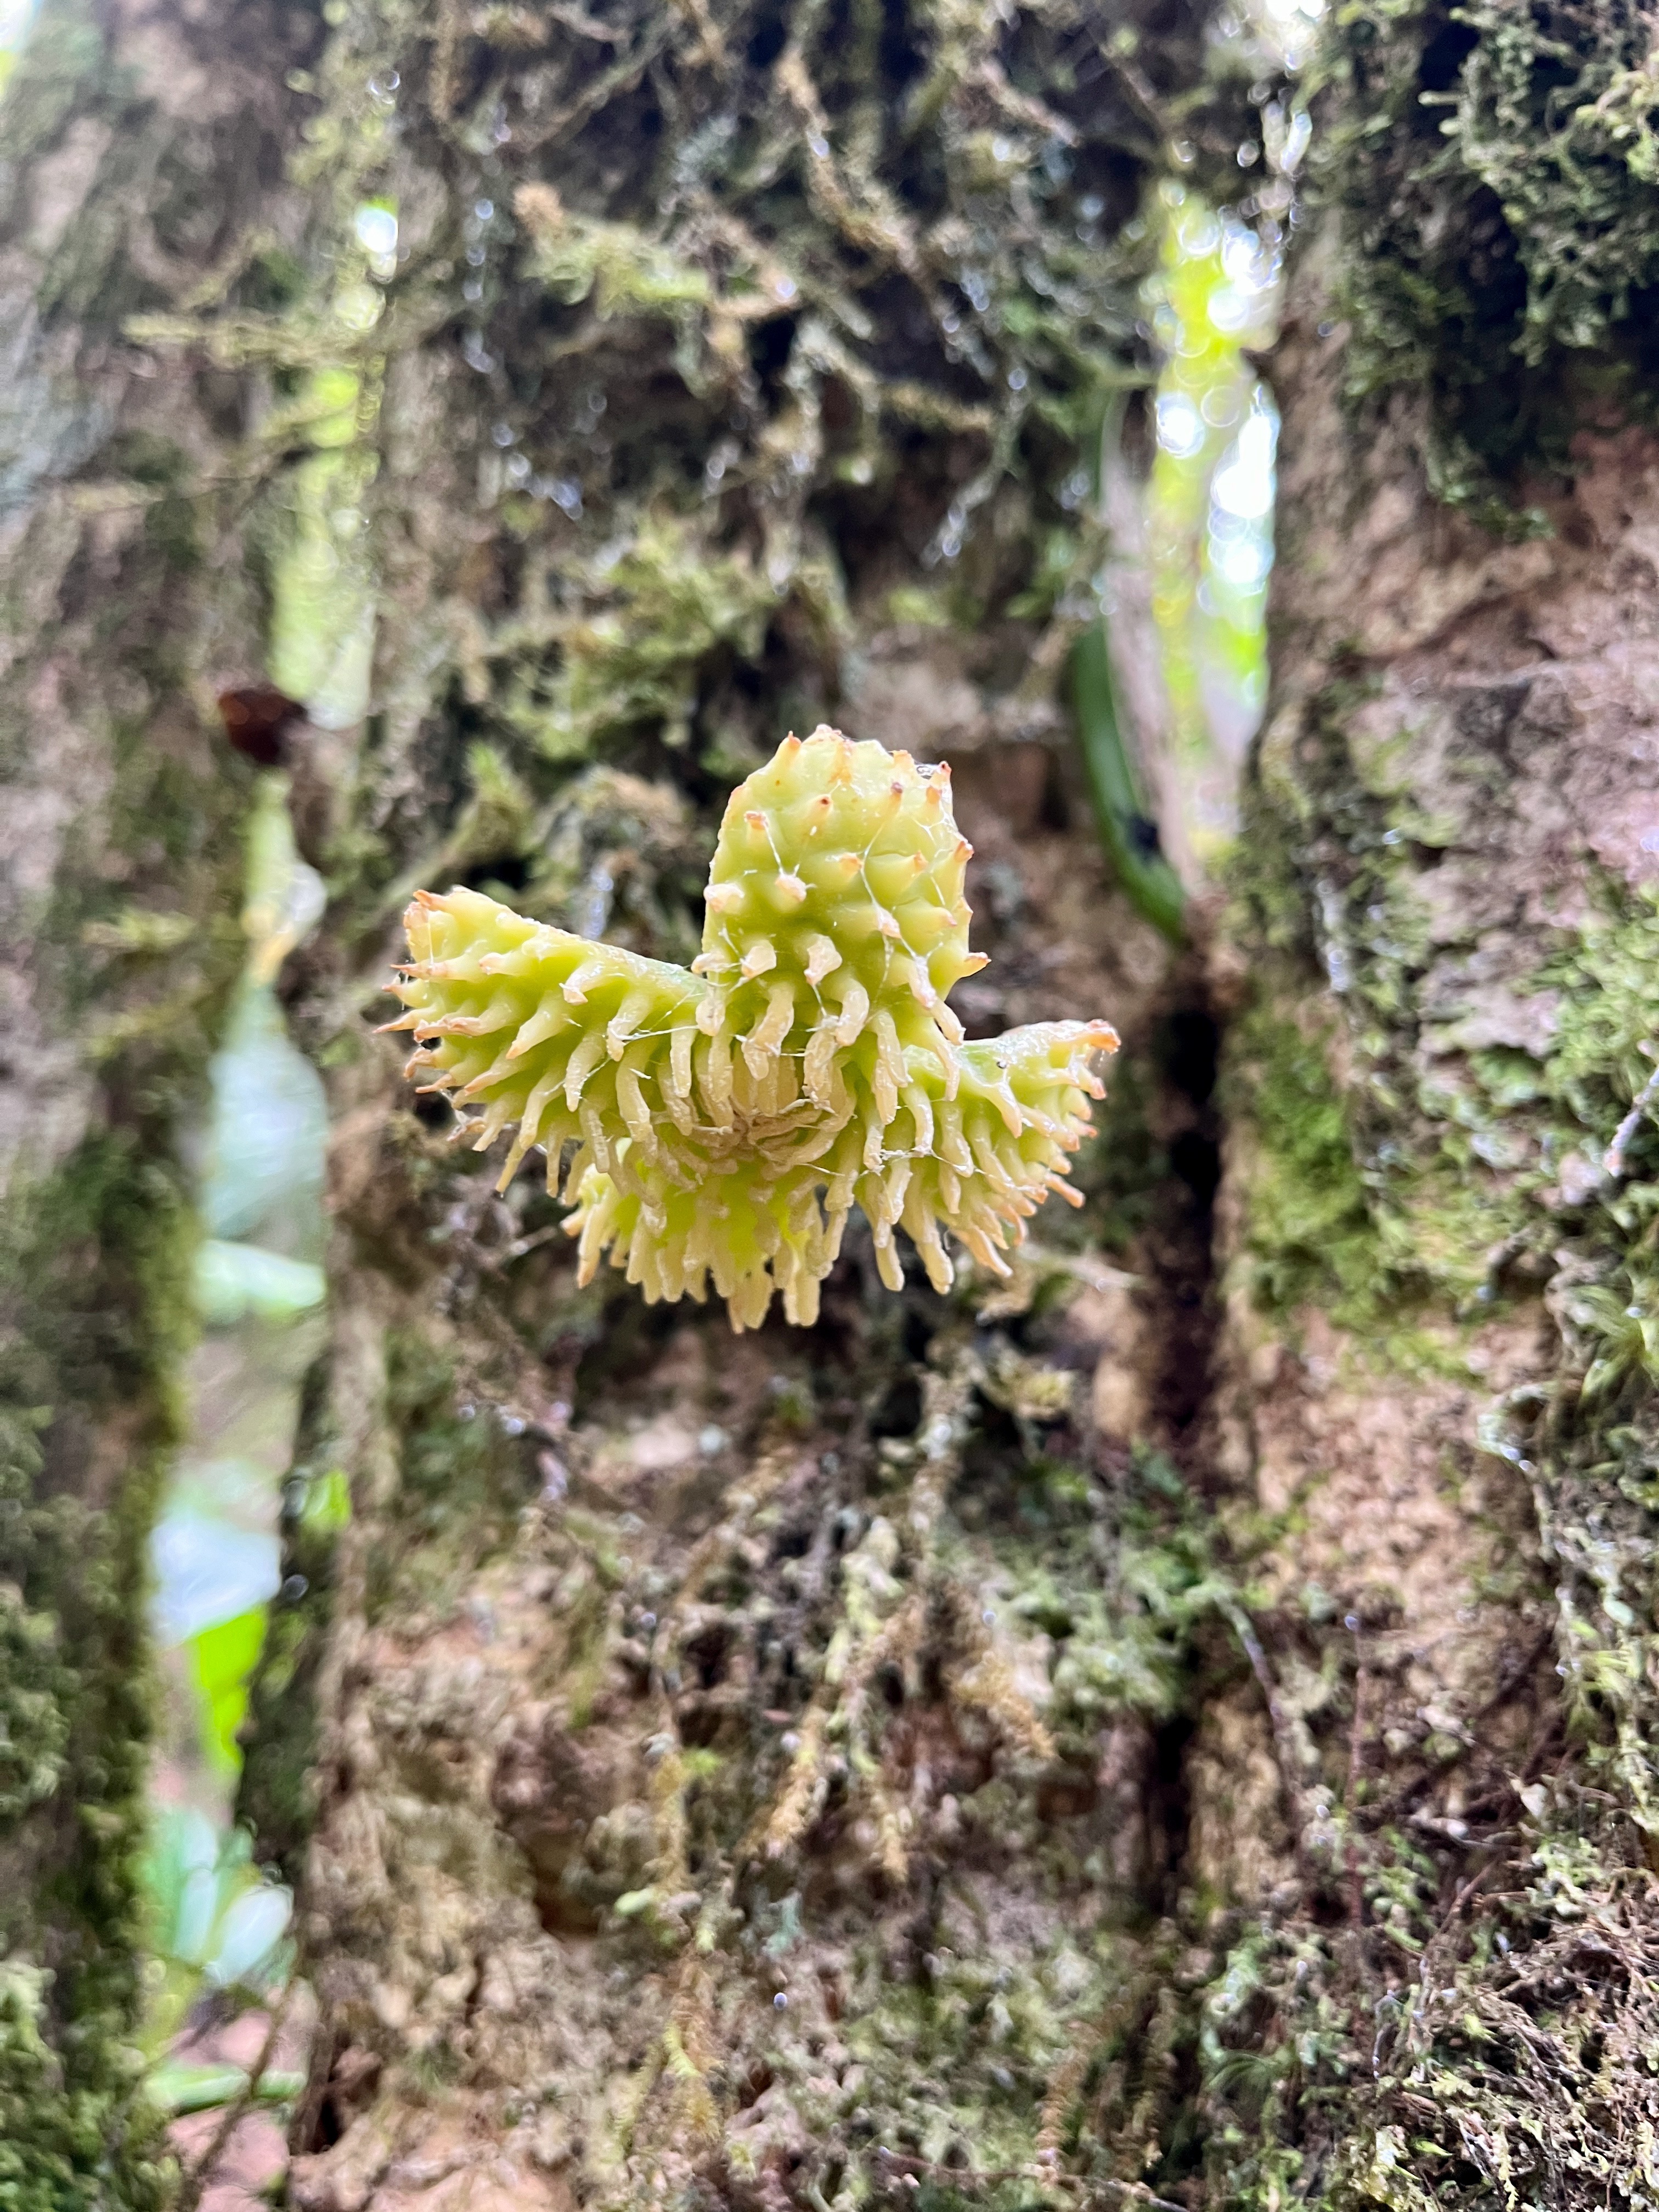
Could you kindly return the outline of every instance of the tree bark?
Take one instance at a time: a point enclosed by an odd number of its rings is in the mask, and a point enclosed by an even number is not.
[[[210,1037],[238,961],[239,820],[252,774],[217,741],[213,685],[258,670],[261,623],[242,556],[242,494],[233,470],[234,399],[205,374],[170,374],[125,336],[124,319],[189,288],[251,223],[276,220],[288,48],[280,16],[240,9],[204,40],[190,11],[132,8],[100,21],[72,9],[47,11],[0,111],[0,290],[8,354],[0,465],[4,693],[0,751],[0,896],[7,950],[0,972],[0,2196],[18,2207],[159,2203],[165,2176],[130,2045],[142,1997],[137,1880],[149,1717],[143,1612],[147,1528],[176,1427],[179,1357],[190,1335],[191,1192],[179,1136],[199,1108]]]
[[[1203,1710],[1191,1749],[1191,1898],[1212,1899],[1197,2010],[1210,2175],[1224,2202],[1642,2203],[1653,2189],[1650,2093],[1632,2055],[1652,2028],[1651,1371],[1647,1358],[1654,915],[1659,834],[1651,698],[1659,615],[1650,551],[1656,450],[1638,412],[1647,303],[1618,303],[1613,230],[1589,232],[1571,193],[1595,186],[1607,224],[1635,226],[1651,191],[1581,105],[1558,132],[1549,73],[1563,35],[1612,112],[1630,63],[1612,17],[1359,11],[1327,41],[1320,129],[1327,147],[1271,372],[1283,412],[1270,714],[1254,762],[1237,902],[1212,973],[1230,1018],[1218,1267],[1224,1308],[1209,1409],[1212,1462],[1252,1571],[1250,1673]],[[1540,229],[1583,240],[1578,325],[1564,329]]]
[[[1326,116],[1333,155],[1272,370],[1285,416],[1274,690],[1230,909],[1175,955],[1107,881],[1058,699],[1106,548],[1074,486],[1114,388],[1147,375],[1131,224],[1166,160],[1231,164],[1256,55],[1177,9],[1104,26],[1088,9],[529,9],[331,2],[325,11],[48,10],[0,116],[17,183],[3,267],[18,315],[5,878],[23,960],[9,1001],[6,1368],[18,1565],[8,1567],[0,2177],[25,2204],[148,2203],[165,2185],[122,2052],[140,2002],[131,1880],[144,1737],[138,1569],[184,1323],[182,1134],[235,953],[234,835],[252,773],[223,743],[211,692],[270,671],[311,709],[285,736],[297,834],[331,900],[285,990],[331,1101],[330,1348],[308,1383],[285,1525],[289,1572],[255,1693],[243,1810],[294,1881],[320,2027],[293,2131],[292,2202],[317,2212],[671,2200],[837,2209],[931,2193],[940,2203],[1641,2203],[1650,2164],[1648,1125],[1618,1133],[1650,1070],[1653,444],[1534,350],[1523,492],[1441,354],[1384,313],[1411,193],[1443,193],[1433,270],[1518,315],[1471,154],[1382,191],[1363,126],[1443,87],[1436,21],[1346,24]],[[987,975],[957,994],[969,1030],[1102,1012],[1125,1033],[1078,1230],[1043,1218],[1012,1284],[886,1294],[854,1238],[810,1333],[643,1305],[616,1277],[579,1291],[556,1206],[462,1152],[374,1029],[409,892],[461,880],[640,951],[684,958],[725,793],[784,732],[823,719],[953,765]],[[1466,91],[1513,50],[1484,17],[1452,60]]]

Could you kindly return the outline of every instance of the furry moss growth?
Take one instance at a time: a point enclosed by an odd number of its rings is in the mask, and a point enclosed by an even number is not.
[[[1563,461],[1574,417],[1598,391],[1637,406],[1659,345],[1659,97],[1649,64],[1655,21],[1650,6],[1564,0],[1518,9],[1502,0],[1368,4],[1337,10],[1322,58],[1325,146],[1316,156],[1319,188],[1340,207],[1346,244],[1340,306],[1352,325],[1346,375],[1355,398],[1410,386],[1429,397],[1436,430],[1430,463],[1443,496],[1497,514],[1491,494],[1518,468]]]
[[[940,1291],[953,1279],[942,1230],[997,1275],[1010,1273],[1002,1255],[1050,1190],[1078,1200],[1064,1174],[1089,1124],[1085,1095],[1103,1096],[1091,1063],[1118,1042],[1106,1023],[1046,1023],[970,1045],[945,1000],[952,985],[985,963],[969,951],[963,875],[970,848],[955,831],[947,771],[822,728],[804,742],[793,737],[732,794],[710,872],[703,949],[690,972],[528,921],[477,893],[419,894],[406,919],[412,960],[395,989],[410,1010],[396,1023],[422,1044],[409,1070],[483,1112],[462,1124],[480,1151],[517,1124],[500,1188],[538,1144],[556,1195],[568,1144],[577,1149],[563,1179],[586,1283],[607,1249],[651,1300],[704,1295],[711,1274],[737,1328],[758,1326],[778,1288],[791,1322],[810,1325],[855,1201],[871,1219],[883,1281],[902,1285],[893,1232],[903,1225]]]
[[[1378,1247],[1355,1159],[1343,1101],[1330,1077],[1325,1039],[1308,1036],[1263,1000],[1250,1010],[1231,1039],[1231,1091],[1236,1105],[1246,1103],[1260,1147],[1248,1236],[1253,1262],[1253,1296],[1264,1310],[1285,1315],[1310,1300],[1343,1311],[1373,1297],[1377,1286]]]
[[[9,380],[0,642],[9,673],[0,708],[0,909],[8,943],[7,1139],[0,1181],[0,2203],[9,2212],[149,2212],[168,2192],[160,2116],[143,2094],[136,2043],[145,1997],[139,1861],[150,1714],[145,1621],[145,1557],[160,1480],[178,1434],[177,1379],[192,1323],[191,1206],[179,1132],[200,1104],[212,1032],[240,957],[234,912],[245,776],[219,736],[204,665],[248,649],[243,582],[222,551],[228,519],[213,434],[190,379],[113,377],[95,399],[83,377],[89,361],[127,360],[120,317],[156,301],[161,270],[191,283],[223,206],[207,181],[228,140],[257,174],[266,162],[268,104],[252,120],[233,94],[211,118],[165,114],[118,51],[120,27],[67,0],[43,8],[0,102],[5,324],[20,335]],[[286,60],[249,10],[236,18],[249,81],[279,82]],[[27,212],[76,147],[58,223],[43,235]]]
[[[179,1184],[129,1139],[91,1139],[46,1187],[12,1194],[7,1227],[16,1239],[0,1263],[0,1522],[7,1580],[0,1587],[0,1866],[7,1874],[0,1945],[12,1958],[0,1976],[0,2203],[20,2212],[57,2212],[114,2201],[140,2212],[165,2197],[156,2118],[142,2097],[132,2037],[139,2008],[140,1903],[136,1867],[144,1832],[143,1785],[149,1722],[142,1624],[143,1545],[173,1431],[171,1376],[189,1304],[189,1216]],[[119,1425],[125,1463],[116,1503],[100,1510],[87,1497],[82,1456],[101,1423]],[[51,1941],[37,1948],[31,1915],[51,1913]]]
[[[1232,1027],[1225,1083],[1238,1146],[1246,1277],[1258,1309],[1283,1327],[1315,1308],[1334,1322],[1354,1368],[1455,1376],[1482,1409],[1462,1441],[1509,1462],[1512,1499],[1529,1502],[1543,1571],[1506,1559],[1517,1610],[1539,1622],[1531,1656],[1503,1659],[1492,1706],[1536,1700],[1516,1750],[1499,1749],[1483,1708],[1436,1737],[1378,1725],[1363,1771],[1352,1747],[1362,1741],[1361,1620],[1280,1619],[1271,1662],[1299,1688],[1308,1795],[1297,1911],[1229,1928],[1196,2007],[1196,2056],[1212,2202],[1431,2212],[1449,2208],[1644,2206],[1653,2203],[1655,2005],[1648,1897],[1659,1826],[1654,1613],[1659,1362],[1659,1143],[1650,1110],[1659,901],[1650,892],[1592,880],[1581,903],[1531,933],[1429,928],[1430,878],[1480,867],[1478,829],[1490,816],[1480,746],[1510,691],[1379,715],[1376,691],[1344,678],[1314,702],[1297,744],[1267,754],[1255,799],[1267,820],[1243,864],[1237,936],[1254,951],[1253,1003]],[[1491,1343],[1547,1342],[1525,1379],[1486,1389]],[[1453,776],[1437,775],[1444,712],[1457,714]]]

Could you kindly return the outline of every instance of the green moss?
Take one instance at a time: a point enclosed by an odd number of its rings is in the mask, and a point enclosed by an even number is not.
[[[1608,884],[1583,929],[1573,933],[1539,973],[1539,988],[1559,992],[1559,1012],[1543,1080],[1548,1097],[1595,1142],[1606,1137],[1652,1073],[1655,1002],[1654,977],[1659,970],[1659,894],[1649,889],[1631,892]],[[1644,1139],[1638,1158],[1647,1157],[1649,1139]]]
[[[388,1340],[386,1412],[396,1443],[399,1476],[396,1535],[377,1552],[369,1568],[369,1604],[375,1614],[393,1603],[402,1608],[447,1612],[477,1566],[512,1538],[518,1512],[533,1492],[534,1480],[520,1424],[514,1431],[489,1403],[480,1404],[462,1391],[453,1362],[417,1332],[398,1330]]]
[[[1238,1119],[1248,1119],[1260,1152],[1253,1170],[1246,1237],[1255,1299],[1264,1310],[1284,1316],[1309,1302],[1344,1312],[1376,1298],[1381,1286],[1379,1241],[1354,1158],[1346,1107],[1328,1070],[1329,1037],[1306,1036],[1295,1023],[1260,1002],[1237,1025],[1230,1042],[1228,1095]]]
[[[555,761],[582,760],[605,743],[644,727],[672,748],[688,743],[702,678],[714,653],[724,650],[752,665],[761,655],[769,620],[787,603],[781,584],[745,552],[714,553],[691,519],[647,514],[620,560],[608,548],[601,568],[581,578],[589,607],[569,626],[557,667],[544,677],[530,676],[502,697],[502,717],[539,755]],[[841,623],[831,572],[798,573],[793,566],[788,580],[799,595],[800,611],[816,629],[833,635]]]
[[[1421,876],[1458,829],[1429,817],[1413,780],[1411,741],[1354,720],[1364,691],[1343,680],[1320,700],[1292,758],[1268,753],[1255,799],[1273,827],[1250,854],[1239,933],[1255,957],[1253,999],[1229,1039],[1228,1109],[1249,1135],[1236,1154],[1245,1262],[1258,1305],[1282,1324],[1309,1304],[1330,1314],[1357,1355],[1481,1381],[1480,1323],[1547,1301],[1559,1346],[1524,1382],[1486,1403],[1479,1437],[1534,1504],[1549,1582],[1541,1589],[1527,1549],[1508,1552],[1483,1599],[1554,1610],[1564,1735],[1531,1780],[1493,1781],[1504,1879],[1448,1929],[1447,1900],[1470,1863],[1388,1813],[1397,1749],[1376,1782],[1349,1769],[1352,1665],[1311,1592],[1306,1626],[1279,1664],[1296,1690],[1316,1816],[1304,1838],[1304,1884],[1347,1934],[1286,1919],[1226,1929],[1222,1957],[1198,1997],[1198,2079],[1209,2185],[1219,2201],[1265,2209],[1295,2197],[1322,2208],[1635,2204],[1641,2197],[1620,2146],[1639,2124],[1648,2075],[1632,2055],[1658,2027],[1632,1918],[1659,1832],[1654,1639],[1659,1448],[1659,1133],[1644,1111],[1630,1126],[1620,1175],[1603,1172],[1605,1150],[1650,1076],[1659,900],[1616,885],[1592,886],[1588,912],[1538,941],[1535,970],[1504,985],[1527,1018],[1531,1048],[1466,1042],[1467,999],[1436,1024],[1434,976],[1463,973],[1422,923]],[[1478,1754],[1438,1724],[1410,1747],[1426,1790]],[[1606,1963],[1587,1974],[1568,1929],[1595,1927]],[[1355,1991],[1361,1958],[1372,1994]]]
[[[15,1978],[0,2021],[0,2202],[19,2212],[161,2201],[155,2119],[141,2099],[131,2042],[140,2008],[140,1851],[149,1691],[143,1638],[144,1540],[176,1423],[173,1380],[187,1324],[192,1229],[181,1177],[129,1135],[91,1137],[48,1184],[9,1202],[0,1290],[14,1320],[0,1349],[0,1505],[7,1531],[6,1667],[0,1677],[0,1847],[16,1870],[0,1911],[0,1942],[23,1959],[38,1948],[36,1916],[51,1928],[52,1972]],[[89,1456],[100,1428],[119,1442],[121,1472],[109,1504],[97,1505]]]
[[[1249,801],[1254,827],[1234,883],[1236,927],[1259,952],[1250,1005],[1228,1040],[1228,1110],[1251,1129],[1257,1152],[1246,1238],[1258,1303],[1281,1316],[1311,1300],[1361,1334],[1386,1322],[1405,1355],[1414,1316],[1480,1321],[1503,1302],[1502,1270],[1554,1249],[1561,1176],[1595,1162],[1653,1064],[1642,1049],[1652,1027],[1650,975],[1659,935],[1653,900],[1606,887],[1582,927],[1562,930],[1532,976],[1512,988],[1518,1005],[1539,1000],[1536,1048],[1462,1042],[1457,1025],[1424,1017],[1424,983],[1442,950],[1430,943],[1422,886],[1425,864],[1455,833],[1428,816],[1406,769],[1407,738],[1351,744],[1348,732],[1370,689],[1340,678],[1321,697],[1294,764],[1267,757]],[[1309,1034],[1284,1012],[1306,999],[1317,959],[1339,991],[1344,1022]],[[1311,873],[1322,886],[1316,919],[1299,886]]]
[[[1431,955],[1420,931],[1411,800],[1379,806],[1350,800],[1347,823],[1321,814],[1321,833],[1346,828],[1346,886],[1322,919],[1345,981],[1346,1082],[1339,1087],[1330,1071],[1337,1030],[1311,1036],[1276,1010],[1297,992],[1305,965],[1264,960],[1251,1007],[1235,1026],[1228,1048],[1230,1111],[1252,1128],[1258,1152],[1246,1237],[1257,1303],[1281,1316],[1310,1301],[1358,1331],[1438,1310],[1462,1321],[1485,1318],[1504,1296],[1498,1273],[1527,1253],[1544,1256],[1559,1242],[1561,1176],[1592,1178],[1621,1116],[1653,1070],[1651,973],[1659,946],[1659,908],[1650,896],[1605,889],[1583,926],[1563,932],[1519,998],[1548,1005],[1547,1040],[1536,1052],[1496,1046],[1424,1054],[1419,1001]],[[1646,1229],[1649,1215],[1641,1176],[1650,1139],[1637,1128],[1628,1183],[1598,1193],[1609,1249]]]
[[[1347,247],[1338,306],[1351,325],[1346,375],[1356,400],[1407,387],[1426,396],[1434,425],[1429,470],[1439,495],[1505,528],[1537,526],[1513,507],[1516,472],[1564,464],[1575,424],[1609,399],[1639,412],[1659,332],[1659,179],[1648,16],[1638,9],[1563,0],[1517,10],[1498,0],[1364,0],[1334,14],[1320,70],[1323,115],[1316,161],[1316,189],[1340,207]]]

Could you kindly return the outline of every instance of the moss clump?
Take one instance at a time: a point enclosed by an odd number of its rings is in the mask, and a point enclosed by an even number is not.
[[[1659,903],[1650,892],[1595,883],[1584,920],[1530,941],[1531,967],[1504,981],[1486,1017],[1469,944],[1441,942],[1430,929],[1427,886],[1442,854],[1462,841],[1456,823],[1436,815],[1413,770],[1413,734],[1350,736],[1374,688],[1343,675],[1316,700],[1293,766],[1269,756],[1250,799],[1252,829],[1235,871],[1235,929],[1257,950],[1250,1005],[1229,1039],[1230,1108],[1259,1147],[1260,1183],[1247,1232],[1261,1303],[1279,1314],[1310,1298],[1357,1330],[1439,1308],[1465,1322],[1488,1317],[1516,1288],[1547,1275],[1560,1237],[1562,1198],[1593,1199],[1607,1146],[1651,1071],[1652,963],[1659,946]],[[1342,1012],[1317,1036],[1288,1018],[1322,970]],[[1638,1201],[1610,1185],[1598,1196],[1626,1209]],[[1647,1142],[1638,1132],[1632,1167],[1638,1182]],[[1301,888],[1310,878],[1320,884],[1316,907]]]
[[[89,1138],[50,1182],[10,1197],[0,1260],[0,1518],[9,1588],[0,1601],[0,1848],[12,1873],[0,1911],[0,1947],[16,1957],[0,2008],[0,2201],[29,2212],[118,2202],[141,2209],[163,2198],[157,2118],[143,2100],[131,2042],[140,2002],[141,1904],[136,1864],[144,1835],[144,1750],[149,1729],[143,1638],[143,1540],[176,1425],[171,1382],[189,1312],[190,1218],[183,1183],[129,1136]],[[100,1425],[119,1427],[124,1466],[112,1504],[94,1504],[87,1458]],[[33,1917],[50,1915],[51,1942],[40,1944]],[[50,1972],[23,1963],[46,1953]]]
[[[1494,493],[1521,471],[1565,462],[1567,437],[1597,397],[1638,408],[1659,338],[1659,176],[1650,11],[1638,5],[1559,0],[1517,9],[1501,0],[1413,0],[1345,8],[1334,17],[1321,68],[1325,112],[1317,188],[1340,209],[1346,248],[1339,307],[1352,325],[1346,373],[1355,398],[1408,386],[1427,396],[1435,424],[1431,469],[1442,495],[1503,520]]]
[[[517,1514],[532,1492],[524,1444],[492,1409],[469,1396],[451,1358],[420,1333],[400,1328],[388,1337],[386,1411],[398,1452],[398,1540],[378,1553],[369,1567],[369,1604],[376,1616],[394,1603],[407,1610],[445,1612],[471,1571],[512,1538]]]
[[[1247,1115],[1260,1152],[1252,1176],[1246,1243],[1252,1259],[1252,1294],[1263,1310],[1282,1316],[1310,1302],[1346,1315],[1375,1298],[1381,1286],[1379,1241],[1354,1156],[1346,1107],[1328,1071],[1329,1037],[1310,1036],[1284,1014],[1261,1002],[1239,1023],[1230,1042],[1229,1090],[1236,1107]]]

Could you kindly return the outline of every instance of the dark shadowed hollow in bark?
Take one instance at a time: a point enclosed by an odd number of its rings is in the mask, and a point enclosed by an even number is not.
[[[1141,288],[1159,183],[1240,194],[1238,150],[1287,96],[1247,21],[1186,0],[47,0],[0,99],[0,2205],[6,2212],[165,2205],[181,2185],[136,2055],[147,1942],[137,1875],[151,1723],[144,1579],[158,1487],[178,1437],[196,1231],[184,1137],[240,961],[241,835],[266,775],[287,775],[294,836],[328,893],[321,924],[283,969],[294,1036],[326,1086],[331,1154],[326,1346],[307,1379],[239,1806],[295,1893],[298,1971],[315,1993],[308,2075],[289,2103],[289,2202],[306,2212],[495,2212],[495,2208],[1618,2208],[1659,2204],[1659,12],[1634,0],[1364,0],[1332,10],[1296,96],[1311,104],[1281,337],[1263,364],[1283,416],[1271,696],[1226,878],[1173,947],[1103,855],[1069,708],[1066,659],[1098,605],[1110,506],[1074,489],[1103,426],[1138,453],[1158,368]],[[951,760],[980,942],[994,957],[955,997],[969,1032],[1106,1013],[1123,1033],[1079,1180],[1006,1281],[880,1283],[854,1231],[810,1331],[586,1287],[544,1193],[451,1144],[377,1034],[410,893],[459,883],[537,918],[683,963],[726,793],[788,731],[819,723]],[[218,696],[276,681],[309,715],[259,711],[230,734]]]

